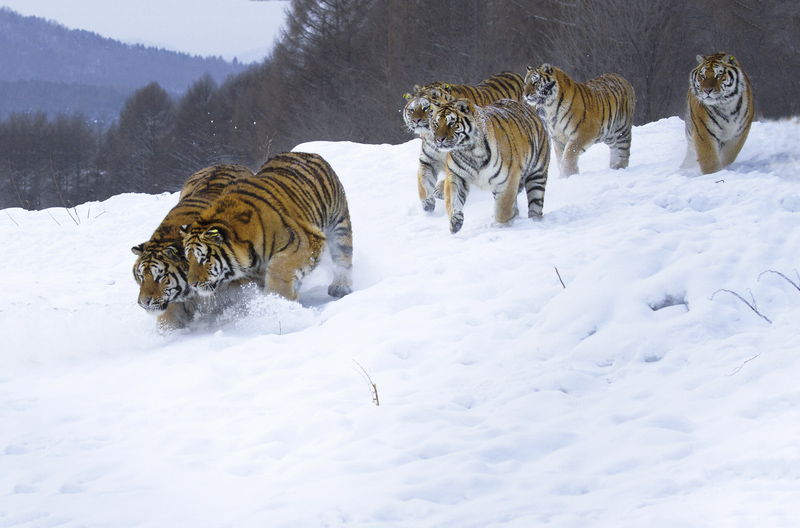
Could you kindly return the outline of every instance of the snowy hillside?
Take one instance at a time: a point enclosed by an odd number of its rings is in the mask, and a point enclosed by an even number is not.
[[[800,276],[800,122],[756,122],[738,161],[713,176],[679,169],[685,150],[682,120],[674,118],[635,128],[630,168],[608,171],[608,148],[596,145],[580,159],[581,174],[562,180],[552,164],[541,222],[519,219],[510,227],[493,226],[491,194],[474,189],[466,204],[464,229],[451,236],[441,202],[432,216],[422,212],[416,192],[417,139],[397,146],[320,142],[296,147],[326,156],[346,186],[354,228],[354,293],[336,302],[325,295],[331,269],[324,264],[305,282],[300,304],[259,296],[216,320],[164,337],[155,332],[155,318],[137,306],[130,247],[147,239],[178,196],[125,195],[76,207],[77,222],[63,209],[0,212],[5,238],[0,266],[4,284],[0,301],[0,527],[535,527],[788,527],[800,520]],[[377,386],[379,407],[361,366]]]

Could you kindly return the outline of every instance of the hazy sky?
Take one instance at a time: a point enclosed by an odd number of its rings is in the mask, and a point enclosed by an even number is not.
[[[204,56],[220,56],[231,61],[235,57],[244,62],[259,60],[267,55],[282,24],[284,9],[289,5],[288,1],[228,0],[0,0],[0,6],[5,6],[23,15],[32,15],[54,21],[70,29],[82,29],[128,43],[137,43]]]

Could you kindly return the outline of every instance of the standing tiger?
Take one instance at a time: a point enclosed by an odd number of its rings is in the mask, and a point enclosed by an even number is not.
[[[192,225],[183,227],[185,253],[189,263],[188,281],[200,295],[212,295],[223,285],[233,281],[248,280],[264,284],[266,291],[276,293],[290,300],[297,300],[301,279],[316,267],[324,247],[328,247],[334,266],[334,279],[328,290],[329,295],[339,298],[352,291],[352,234],[348,206],[343,186],[329,164],[317,154],[294,152],[280,154],[268,160],[254,177],[239,180],[229,186],[200,216]]]
[[[690,84],[687,96],[686,134],[687,140],[687,154],[681,167],[686,168],[699,165],[703,174],[713,173],[732,163],[736,158],[747,138],[754,114],[754,102],[751,84],[749,78],[733,55],[718,53],[707,57],[697,55],[698,66],[689,73]]]
[[[519,213],[515,198],[522,187],[527,191],[528,218],[541,218],[549,163],[549,144],[545,129],[540,119],[529,106],[516,101],[505,99],[482,107],[465,100],[455,100],[436,104],[431,119],[430,141],[438,151],[448,154],[447,159],[444,195],[451,233],[456,233],[461,229],[464,219],[463,208],[471,185],[492,190],[495,199],[494,216],[497,223],[507,223]]]
[[[524,96],[527,103],[533,106],[544,121],[554,146],[561,175],[566,177],[578,173],[578,156],[593,144],[603,142],[610,147],[610,169],[627,168],[629,161],[635,101],[634,88],[622,77],[611,72],[583,83],[576,82],[560,69],[549,64],[544,64],[537,68],[528,67],[525,81]]]
[[[408,100],[403,111],[404,122],[409,131],[420,136],[422,140],[417,178],[419,194],[424,211],[433,211],[435,207],[435,199],[443,199],[441,185],[437,185],[438,174],[445,172],[446,153],[435,150],[426,134],[430,131],[429,122],[432,112],[432,103],[448,101],[454,99],[465,99],[482,106],[501,99],[521,100],[523,89],[523,78],[519,74],[506,72],[492,76],[474,87],[467,85],[453,85],[441,82],[435,82],[425,86],[415,85],[412,93],[403,95]]]
[[[161,312],[156,321],[160,330],[183,327],[190,321],[196,310],[197,301],[187,282],[188,262],[185,258],[180,227],[194,221],[209,204],[220,195],[225,187],[235,180],[254,176],[249,168],[237,165],[215,165],[203,169],[192,175],[183,186],[178,203],[171,209],[148,241],[130,248],[137,257],[133,267],[134,278],[140,286],[138,302],[141,307],[152,312]]]

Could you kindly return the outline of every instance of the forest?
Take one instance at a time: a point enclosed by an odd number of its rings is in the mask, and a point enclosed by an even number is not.
[[[696,65],[695,55],[724,51],[737,57],[753,83],[759,119],[775,119],[798,115],[800,50],[800,4],[793,0],[530,0],[469,0],[432,3],[418,0],[292,0],[281,36],[269,58],[218,84],[209,74],[198,79],[178,98],[154,82],[142,87],[127,99],[114,125],[102,129],[82,114],[16,113],[0,121],[0,208],[21,207],[28,209],[75,205],[125,192],[175,192],[194,171],[215,163],[240,163],[256,169],[270,156],[312,140],[395,144],[413,139],[404,129],[399,111],[413,85],[438,81],[473,84],[504,70],[524,74],[527,66],[550,62],[581,82],[611,71],[628,78],[636,91],[636,125],[684,113],[689,71]]]

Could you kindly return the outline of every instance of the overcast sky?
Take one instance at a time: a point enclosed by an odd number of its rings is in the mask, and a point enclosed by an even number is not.
[[[70,29],[82,29],[127,43],[138,43],[203,56],[221,56],[229,61],[235,57],[244,62],[260,60],[268,54],[282,24],[284,11],[290,1],[222,0],[0,0],[0,5],[5,6],[23,15],[42,17],[56,22]]]

